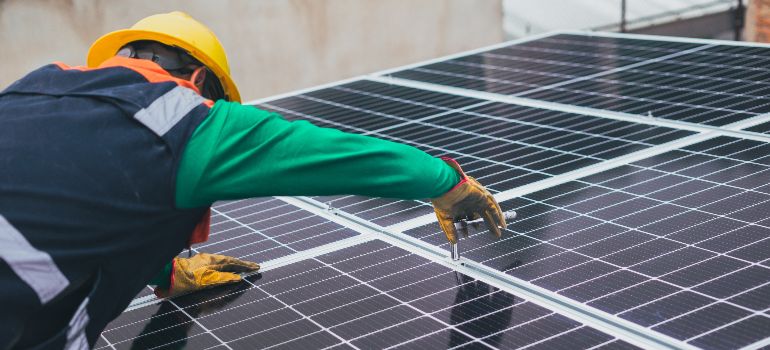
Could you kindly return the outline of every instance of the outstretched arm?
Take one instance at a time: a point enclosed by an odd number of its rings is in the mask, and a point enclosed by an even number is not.
[[[217,200],[278,195],[317,195],[350,194],[408,199],[439,197],[462,180],[457,171],[441,160],[413,147],[362,135],[346,133],[335,129],[317,127],[305,121],[287,121],[277,114],[234,103],[219,101],[213,107],[208,117],[194,133],[184,152],[178,172],[176,202],[179,207],[196,207],[208,205]]]

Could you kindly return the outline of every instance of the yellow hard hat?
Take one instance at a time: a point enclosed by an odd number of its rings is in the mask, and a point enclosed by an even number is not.
[[[230,75],[230,70],[225,52],[220,42],[211,30],[185,13],[176,11],[169,13],[153,15],[140,20],[129,29],[115,31],[102,36],[93,43],[88,52],[87,63],[88,67],[95,67],[112,57],[125,45],[132,42],[146,40],[156,41],[166,45],[178,47],[186,51],[193,57],[202,63],[217,76],[222,85],[227,100],[241,102],[238,90]]]

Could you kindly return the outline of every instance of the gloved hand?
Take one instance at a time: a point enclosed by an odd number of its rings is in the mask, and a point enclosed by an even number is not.
[[[174,258],[173,263],[170,285],[168,289],[155,288],[155,294],[159,297],[171,297],[225,284],[240,282],[242,278],[237,273],[258,271],[260,266],[256,263],[240,260],[232,257],[220,255],[203,253],[200,253],[190,258]]]
[[[450,243],[457,243],[457,235],[454,226],[455,220],[462,218],[472,220],[483,218],[489,230],[499,238],[501,234],[500,227],[506,228],[505,219],[499,205],[491,194],[479,183],[473,178],[466,175],[455,160],[448,158],[441,158],[462,176],[462,180],[448,192],[440,197],[431,200],[440,225]]]

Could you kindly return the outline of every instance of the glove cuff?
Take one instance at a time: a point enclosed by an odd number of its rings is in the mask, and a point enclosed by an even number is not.
[[[167,289],[160,286],[156,286],[154,290],[154,294],[159,298],[164,298],[170,295],[175,283],[175,278],[176,266],[177,258],[174,258],[170,264],[170,270],[168,284]]]
[[[464,172],[458,162],[454,159],[450,157],[445,156],[440,158],[442,160],[455,170],[461,177],[461,180],[446,193],[449,193],[453,191],[464,184],[464,183],[468,182],[468,176]]]

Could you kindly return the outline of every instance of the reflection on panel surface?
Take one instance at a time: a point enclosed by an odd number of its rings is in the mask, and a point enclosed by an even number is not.
[[[770,87],[767,83],[770,74],[767,70],[769,48],[744,46],[695,44],[627,38],[615,38],[562,34],[393,73],[395,77],[463,88],[607,110],[717,126],[725,125],[761,114],[770,112]]]
[[[528,346],[541,349],[567,348],[586,349],[601,345],[611,348],[635,348],[602,332],[498,289],[381,241],[372,241],[272,270],[250,278],[244,283],[180,297],[168,302],[127,312],[111,324],[102,336],[117,348],[164,346],[168,347],[205,348],[223,343],[234,349],[282,348],[291,349],[312,349],[338,346],[342,348],[496,348],[507,349]]]
[[[463,256],[593,307],[700,347],[741,347],[770,336],[769,318],[770,300],[770,187],[767,183],[770,173],[770,145],[762,142],[720,137],[564,184],[501,203],[504,209],[517,209],[520,219],[511,225],[504,239],[495,242],[488,233],[480,233],[460,242]],[[408,231],[409,235],[434,244],[446,246],[446,240],[435,223]]]
[[[503,94],[515,94],[595,74],[651,59],[655,59],[700,46],[696,44],[686,44],[655,41],[562,34],[517,44],[393,73],[395,77],[463,88]]]

